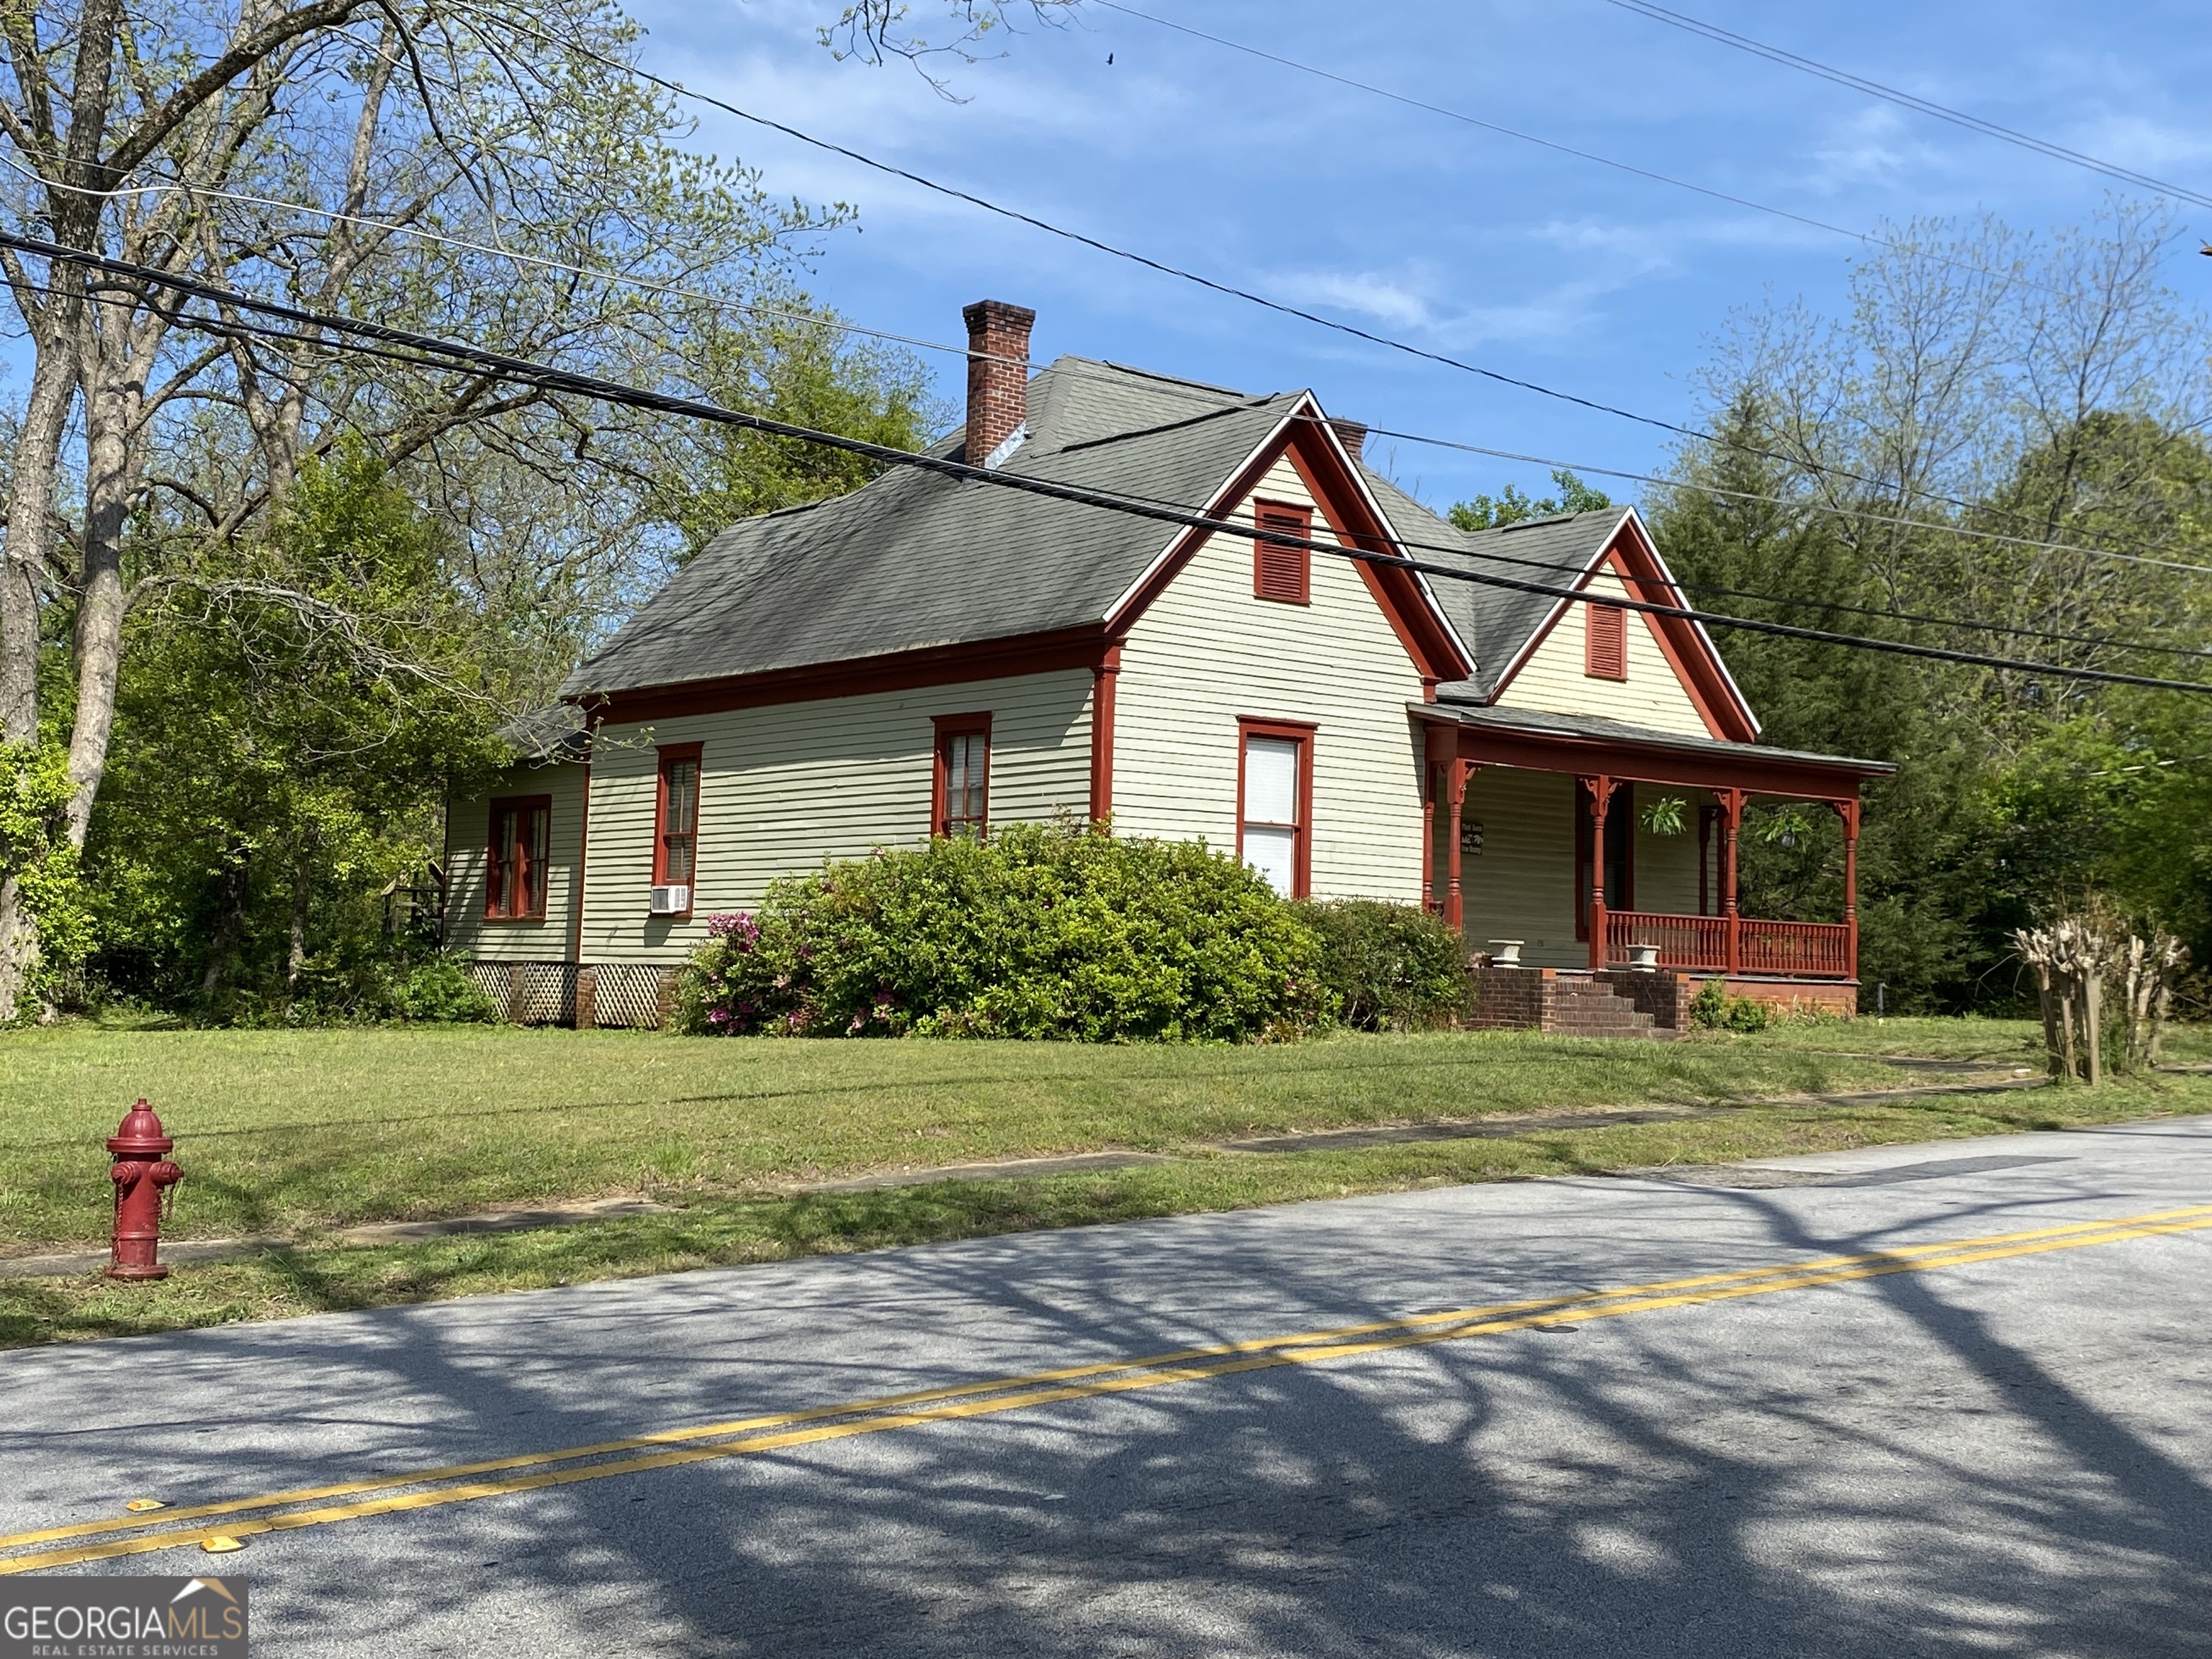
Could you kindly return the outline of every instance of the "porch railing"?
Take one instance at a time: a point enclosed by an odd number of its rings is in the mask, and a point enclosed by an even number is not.
[[[1731,918],[1629,911],[1603,911],[1604,957],[1607,965],[1626,965],[1632,959],[1631,946],[1647,945],[1657,946],[1657,966],[1692,971],[1725,972],[1820,979],[1851,979],[1856,974],[1852,926],[1735,917],[1734,950],[1730,950]]]

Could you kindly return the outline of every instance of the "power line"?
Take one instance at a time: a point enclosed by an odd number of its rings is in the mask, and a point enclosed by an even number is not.
[[[2212,684],[2038,662],[1856,635],[1558,586],[1375,550],[1344,546],[1128,495],[913,452],[728,409],[704,400],[638,387],[409,331],[256,298],[215,285],[1,230],[0,245],[134,282],[159,286],[184,296],[348,337],[344,349],[356,339],[372,343],[380,356],[413,351],[422,367],[464,366],[513,383],[751,430],[841,450],[887,465],[898,465],[1201,532],[1255,539],[1415,574],[1578,604],[1599,604],[1688,622],[1928,659],[2072,680],[2203,694],[2212,693]],[[195,317],[179,310],[179,325],[221,330],[241,326],[226,319]]]
[[[746,313],[966,358],[973,356],[1032,371],[1049,366],[1033,361],[868,327],[830,313],[797,312],[594,267],[573,264],[363,216],[345,214],[302,203],[185,184],[153,181],[100,191],[46,179],[0,153],[0,161],[33,182],[69,192],[106,198],[143,191],[177,192],[256,206],[289,210],[390,234],[404,235],[532,267],[727,307]],[[1372,427],[1374,435],[1431,447],[1724,497],[2040,550],[2067,552],[2177,570],[2212,574],[2212,567],[2066,542],[2034,538],[1820,501],[1726,489],[1721,486],[1528,454],[1401,430]],[[1240,394],[1216,393],[1159,377],[1162,393],[1209,404]],[[1104,378],[1082,364],[1062,369],[1095,379]]]
[[[1608,0],[1609,3],[1649,19],[1954,125],[2104,175],[2109,178],[2198,206],[2212,208],[2212,197],[2037,137],[1713,25],[1644,0]]]
[[[1091,3],[1164,28],[1304,74],[1485,131],[1654,182],[1896,252],[1924,256],[1927,250],[1688,180],[1467,113],[1146,12],[1114,0],[1091,0]],[[2007,281],[2027,280],[1968,261],[1936,254],[1939,263]],[[2029,285],[2062,295],[2063,291],[2030,281]]]
[[[738,308],[961,355],[975,355],[1026,370],[1037,365],[1000,354],[967,353],[963,348],[864,328],[836,319],[756,306],[616,273],[566,265],[492,246],[279,200],[215,191],[197,192],[255,205],[289,208],[349,222],[424,236],[430,240],[556,270],[732,306]],[[1803,609],[1824,610],[1888,620],[2063,644],[2079,644],[2136,653],[2192,658],[2212,657],[2212,651],[2014,627],[1687,581],[1679,586],[1702,592]],[[1370,428],[1370,434],[1636,481],[1663,488],[1685,488],[1719,496],[2016,543],[2025,538],[1810,502],[1537,457],[1381,428]],[[331,349],[333,343],[313,334],[258,328],[242,329],[203,323],[201,331]],[[1203,392],[1194,385],[1161,380],[1160,391],[1226,410],[1254,401]],[[2026,543],[2031,546],[2087,553],[2185,570],[2212,571],[2212,567],[2183,564],[2057,543]],[[417,356],[356,346],[354,351],[415,367],[439,366]],[[1486,550],[1481,556],[1493,562],[1550,570],[1555,567]],[[1401,545],[1434,551],[1460,551],[1448,546],[1400,537]],[[141,187],[198,191],[198,187],[178,185]],[[1325,416],[1298,417],[1325,423]]]
[[[1735,489],[1714,484],[1528,454],[1380,427],[1369,428],[1371,435],[1641,483],[1668,489],[1687,489],[1701,494],[2010,545],[2033,550],[2068,553],[2183,572],[2212,574],[2212,566],[2172,560],[2075,543],[2042,539],[1823,501]]]
[[[1800,456],[1794,457],[1516,377],[1264,296],[1061,226],[773,119],[573,41],[567,41],[507,19],[500,20],[504,26],[664,89],[946,197],[1135,264],[1326,329],[1499,383],[1726,449],[1730,449],[1879,489],[1891,487],[1884,481]],[[1911,488],[1911,496],[1966,512],[1980,512],[2022,523],[2030,522],[2022,515],[1920,488]],[[455,9],[474,10],[460,0]]]

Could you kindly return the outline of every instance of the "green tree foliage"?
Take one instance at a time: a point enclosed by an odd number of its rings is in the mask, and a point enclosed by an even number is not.
[[[1707,374],[1714,444],[1689,446],[1650,516],[1662,553],[1700,605],[1735,615],[2011,659],[2203,678],[2201,660],[2131,650],[2133,643],[2204,650],[2212,586],[2169,565],[2212,562],[2212,453],[2199,434],[2209,408],[2204,329],[2157,284],[2157,217],[2117,207],[2095,228],[2035,241],[1992,223],[1899,228],[1908,252],[1884,255],[1858,271],[1850,316],[1833,324],[1791,307],[1739,314]],[[2185,936],[2199,961],[2212,959],[2212,847],[2201,827],[2212,787],[2212,707],[2203,698],[2094,686],[2035,672],[1927,661],[1716,628],[1717,641],[1774,744],[1893,761],[1898,775],[1869,785],[1860,859],[1863,980],[1887,984],[1890,1007],[1963,1007],[2013,998],[2009,931],[2092,893]],[[1842,903],[1838,826],[1817,816],[1786,841],[1757,833],[1776,808],[1755,807],[1741,844],[1743,907],[1752,914],[1833,917]],[[2087,544],[2147,555],[2147,563],[2071,550]]]
[[[678,1024],[693,1032],[839,1036],[915,1035],[1119,1041],[1245,1041],[1295,1036],[1323,1024],[1335,1006],[1322,979],[1322,941],[1300,907],[1281,901],[1251,870],[1199,844],[1111,837],[1081,828],[1017,824],[994,830],[989,840],[939,839],[921,848],[889,850],[775,884],[758,915],[721,917],[684,975]]]
[[[933,402],[926,370],[910,356],[877,346],[846,344],[832,319],[807,318],[734,327],[719,322],[694,337],[687,350],[687,372],[707,396],[729,408],[901,449],[920,450],[951,416]],[[881,472],[880,465],[841,450],[726,425],[675,432],[654,477],[651,496],[653,513],[679,530],[685,559],[738,520],[852,491]]]
[[[374,458],[356,446],[305,467],[268,542],[207,558],[195,580],[138,608],[120,694],[109,811],[99,819],[86,858],[106,947],[100,964],[117,988],[217,1018],[380,1013],[396,965],[383,935],[384,888],[416,882],[441,855],[439,805],[447,777],[469,778],[504,762],[494,737],[506,619],[463,605],[452,576],[458,545],[419,511]]]
[[[57,744],[0,744],[0,866],[15,873],[22,907],[46,946],[33,972],[31,988],[41,995],[20,1007],[18,1016],[46,1001],[91,953],[96,935],[80,878],[80,854],[67,834],[66,812],[73,792],[65,750]]]
[[[1532,499],[1509,483],[1496,498],[1484,493],[1450,507],[1445,516],[1462,531],[1473,532],[1501,527],[1530,519],[1598,510],[1613,506],[1612,499],[1601,491],[1586,484],[1570,469],[1555,469],[1551,475],[1559,494],[1554,498]]]

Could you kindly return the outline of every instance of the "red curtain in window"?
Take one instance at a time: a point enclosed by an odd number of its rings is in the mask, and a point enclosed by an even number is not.
[[[486,915],[495,920],[542,919],[545,912],[550,842],[550,796],[495,799],[490,804],[487,858]]]

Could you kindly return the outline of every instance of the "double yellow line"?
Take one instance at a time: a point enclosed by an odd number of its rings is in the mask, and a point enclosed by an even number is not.
[[[238,1538],[492,1498],[951,1420],[972,1418],[1267,1369],[1547,1326],[1556,1327],[1632,1314],[2212,1228],[2212,1204],[2126,1217],[1442,1312],[1038,1372],[354,1481],[0,1536],[0,1576],[198,1544],[214,1528],[176,1524],[220,1519],[222,1534]]]

